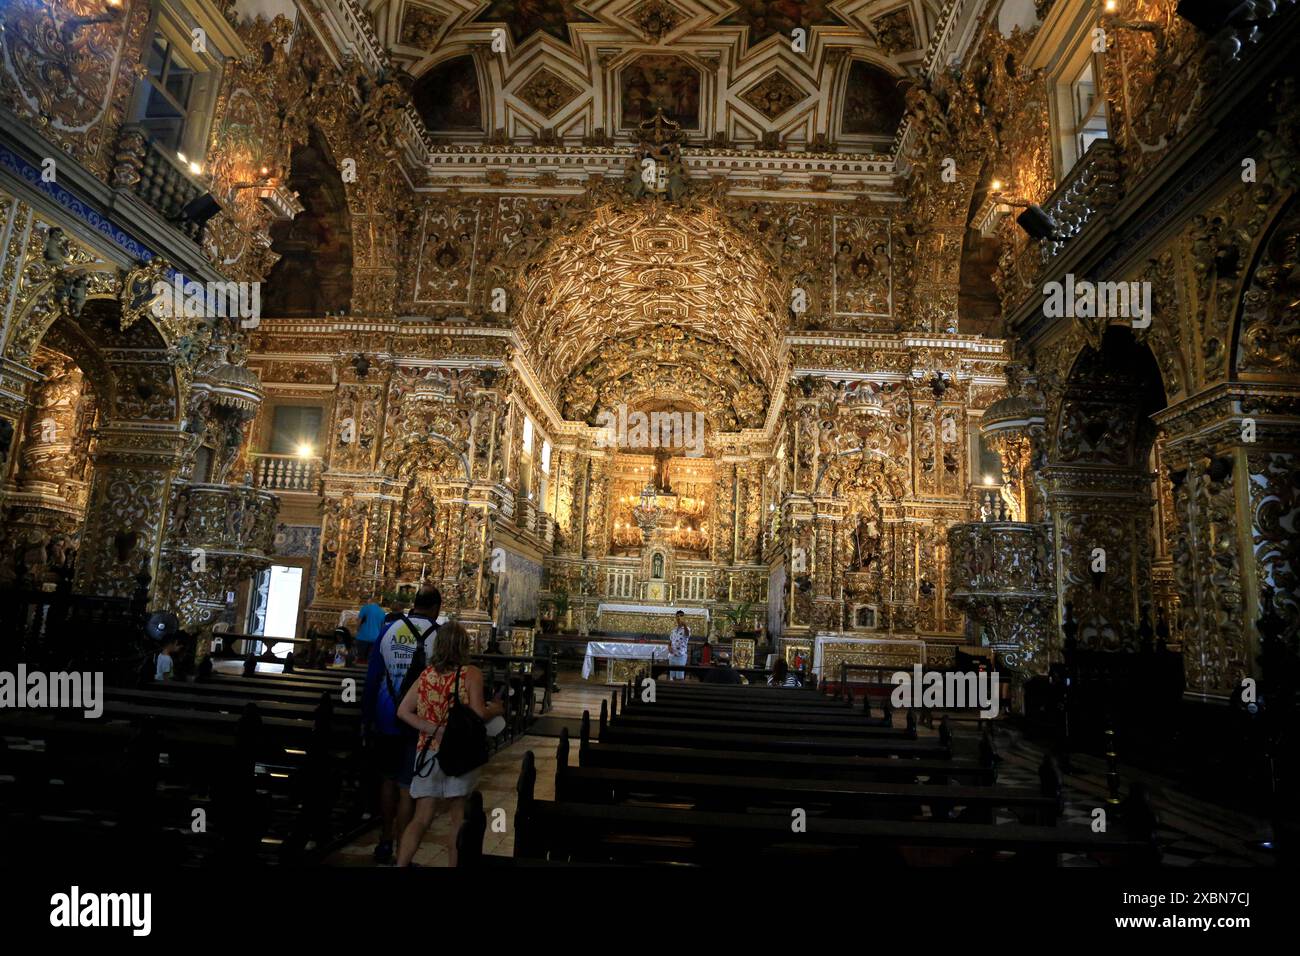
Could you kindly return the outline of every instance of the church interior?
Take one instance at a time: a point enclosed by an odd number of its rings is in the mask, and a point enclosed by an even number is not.
[[[458,632],[504,720],[472,792],[436,815],[413,860],[420,866],[550,864],[735,866],[755,862],[1066,868],[1273,868],[1293,858],[1300,804],[1300,248],[1300,32],[1295,0],[8,0],[0,9],[0,665],[0,842],[14,853],[124,854],[180,867],[375,866],[390,842],[368,715],[386,639],[439,594],[437,642]],[[94,719],[56,695],[60,673],[103,678]]]

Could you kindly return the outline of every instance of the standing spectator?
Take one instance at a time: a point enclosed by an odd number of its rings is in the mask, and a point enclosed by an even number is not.
[[[689,626],[685,622],[684,612],[679,610],[676,614],[675,619],[676,623],[669,636],[670,652],[669,664],[679,668],[686,665],[689,646],[690,632]],[[684,670],[669,670],[669,680],[683,680],[685,676]]]
[[[358,622],[356,636],[357,662],[366,663],[376,641],[378,641],[386,615],[384,609],[378,602],[380,595],[374,591],[367,603],[360,608],[357,618]]]
[[[504,705],[499,699],[485,705],[483,674],[479,668],[467,663],[470,657],[469,636],[460,624],[452,623],[438,633],[431,663],[401,700],[398,717],[420,732],[417,749],[412,756],[413,778],[410,785],[410,796],[415,803],[413,818],[401,834],[397,866],[409,866],[435,814],[435,800],[446,799],[451,823],[448,837],[449,866],[457,865],[456,839],[463,820],[465,797],[476,788],[481,768],[456,776],[447,776],[436,759],[455,690],[459,687],[459,700],[486,721],[504,714]]]
[[[415,733],[396,717],[398,704],[420,674],[426,660],[431,659],[438,617],[441,609],[441,594],[436,588],[429,586],[420,590],[409,615],[398,613],[386,617],[383,632],[370,656],[362,705],[363,729],[366,750],[375,773],[379,778],[379,801],[382,823],[380,839],[375,849],[376,862],[387,863],[392,861],[394,836],[402,832],[413,811],[409,790],[415,757]]]

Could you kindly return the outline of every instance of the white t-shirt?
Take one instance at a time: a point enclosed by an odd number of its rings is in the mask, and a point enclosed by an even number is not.
[[[164,652],[160,652],[156,660],[155,673],[155,680],[159,681],[167,679],[173,670],[174,665],[171,657]]]

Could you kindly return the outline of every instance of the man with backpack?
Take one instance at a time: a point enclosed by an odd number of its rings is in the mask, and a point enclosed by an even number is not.
[[[374,771],[379,778],[379,801],[382,823],[380,839],[374,851],[375,861],[382,864],[392,861],[394,833],[400,834],[412,817],[413,804],[409,793],[416,755],[416,734],[396,716],[398,705],[431,658],[442,596],[434,586],[423,586],[417,595],[409,614],[393,613],[385,618],[380,636],[369,659],[362,709],[364,743]]]

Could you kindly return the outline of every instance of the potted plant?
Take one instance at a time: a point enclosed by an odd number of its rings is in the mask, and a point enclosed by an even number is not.
[[[722,616],[732,624],[732,639],[753,639],[757,642],[759,634],[758,630],[754,628],[752,620],[753,602],[746,601],[737,606],[722,610]]]

